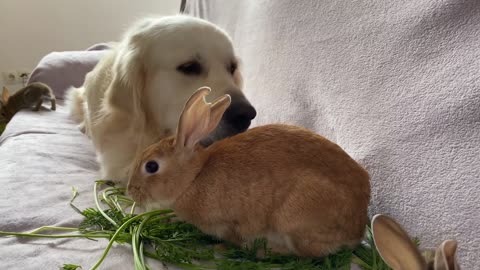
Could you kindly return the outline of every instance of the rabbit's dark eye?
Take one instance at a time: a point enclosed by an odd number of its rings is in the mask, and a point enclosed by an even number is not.
[[[153,174],[157,172],[159,168],[159,164],[155,161],[148,161],[145,165],[145,171],[150,174]]]

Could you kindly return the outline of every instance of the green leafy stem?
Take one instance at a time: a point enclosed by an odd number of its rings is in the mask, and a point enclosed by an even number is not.
[[[93,187],[95,208],[87,208],[82,211],[72,203],[79,194],[77,190],[73,188],[70,206],[85,218],[77,227],[66,227],[44,226],[29,232],[18,233],[0,231],[0,235],[9,236],[39,238],[83,238],[91,240],[108,239],[108,244],[100,257],[90,269],[97,269],[103,263],[114,243],[132,245],[134,261],[134,270],[149,270],[146,257],[157,260],[190,270],[225,269],[237,270],[246,269],[268,270],[272,269],[295,270],[293,269],[318,270],[349,269],[352,262],[358,265],[365,270],[386,270],[390,269],[382,260],[375,247],[370,228],[367,228],[365,241],[355,249],[344,249],[323,258],[300,258],[295,256],[274,254],[269,250],[266,239],[257,239],[250,246],[236,247],[203,233],[192,225],[179,221],[172,220],[175,216],[172,210],[166,209],[146,212],[135,215],[135,202],[125,195],[125,189],[117,187],[110,181],[98,180]],[[62,269],[73,270],[81,268],[81,266],[73,264],[64,264]],[[260,250],[265,255],[260,258],[256,256]],[[216,247],[223,245],[222,250]]]

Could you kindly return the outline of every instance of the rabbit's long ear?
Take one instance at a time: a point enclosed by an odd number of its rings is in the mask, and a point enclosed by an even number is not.
[[[211,89],[207,87],[202,87],[193,94],[186,103],[179,120],[175,145],[177,149],[185,147],[192,149],[202,139],[215,129],[222,118],[223,114],[230,104],[231,100],[230,95],[225,95],[215,100],[212,104],[206,102],[205,98],[211,91]]]
[[[372,224],[373,236],[376,247],[381,256],[388,265],[395,270],[422,270],[426,269],[426,263],[415,245],[403,228],[393,219],[384,215],[375,215],[372,220]]]
[[[196,143],[195,141],[200,133],[207,128],[208,124],[208,119],[210,116],[210,109],[206,103],[205,98],[211,91],[211,89],[207,87],[204,87],[199,89],[188,99],[180,116],[177,131],[175,143],[175,148],[180,149],[189,146]]]
[[[460,269],[456,258],[457,244],[456,240],[445,240],[437,249],[435,255],[434,270],[458,270]]]
[[[231,99],[230,95],[227,94],[220,97],[215,100],[211,106],[210,104],[210,117],[208,125],[205,136],[206,136],[212,132],[218,125],[221,120],[223,115],[230,105],[231,103]]]
[[[4,103],[7,103],[10,96],[9,91],[6,87],[3,87],[2,96],[2,100],[0,100]]]
[[[193,94],[186,103],[181,115],[180,118],[177,130],[177,136],[175,142],[175,146],[177,149],[185,147],[193,149],[197,143],[215,129],[221,119],[223,114],[230,104],[230,96],[226,95],[219,98],[212,104],[206,102],[205,97],[212,91],[207,87],[202,87]]]

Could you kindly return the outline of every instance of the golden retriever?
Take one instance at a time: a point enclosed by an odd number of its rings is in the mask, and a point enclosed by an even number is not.
[[[147,146],[175,132],[179,116],[188,97],[199,87],[207,86],[212,89],[211,99],[227,93],[232,96],[232,104],[224,115],[218,128],[202,143],[207,146],[217,140],[245,131],[256,116],[256,111],[242,93],[242,80],[238,65],[238,59],[234,51],[231,40],[225,32],[213,24],[201,19],[188,16],[179,15],[165,17],[143,19],[133,25],[125,34],[122,40],[102,58],[93,70],[87,74],[84,85],[80,88],[73,88],[68,92],[67,101],[71,115],[77,120],[82,131],[90,137],[95,147],[101,168],[101,177],[125,184],[130,168],[136,157]]]

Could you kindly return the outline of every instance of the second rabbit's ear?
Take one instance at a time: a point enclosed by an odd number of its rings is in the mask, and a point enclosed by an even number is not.
[[[202,139],[209,135],[216,127],[222,118],[223,114],[230,104],[230,96],[226,95],[219,98],[212,104],[206,102],[205,97],[212,91],[207,87],[202,87],[193,94],[186,103],[178,124],[175,146],[177,149],[185,147],[193,149],[196,144]]]
[[[2,96],[2,101],[3,103],[7,103],[10,96],[9,91],[6,87],[3,87]]]
[[[372,229],[374,241],[378,251],[381,256],[388,265],[395,270],[422,270],[426,269],[426,264],[416,246],[405,231],[396,221],[389,217],[384,215],[375,215],[372,220]]]
[[[457,244],[456,240],[445,240],[437,249],[435,254],[434,269],[437,270],[458,270],[460,269],[456,258]]]

